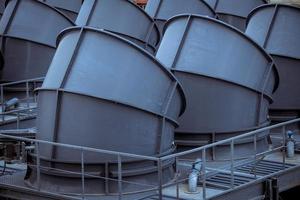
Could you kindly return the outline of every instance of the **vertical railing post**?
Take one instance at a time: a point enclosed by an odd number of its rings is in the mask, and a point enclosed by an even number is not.
[[[254,134],[254,176],[256,180],[257,177],[257,173],[256,170],[257,172],[256,167],[257,153],[257,134]]]
[[[28,109],[30,105],[29,104],[29,83],[30,82],[26,81],[26,97],[27,107]]]
[[[39,144],[37,141],[35,144],[36,148],[35,146],[36,150],[36,159],[37,175],[37,188],[39,192],[41,187],[40,178],[40,155],[39,148]]]
[[[162,187],[163,187],[162,184],[163,184],[162,177],[162,162],[160,158],[157,160],[158,174],[158,190],[159,200],[163,200]]]
[[[84,160],[84,151],[85,150],[81,149],[81,179],[82,195],[82,199],[85,199],[85,175]]]
[[[212,159],[213,161],[216,160],[216,148],[214,145],[212,148]],[[214,131],[212,134],[212,143],[215,143],[216,141],[216,134]]]
[[[20,129],[20,114],[18,110],[17,113],[17,129]]]
[[[202,151],[202,174],[203,180],[202,179],[203,186],[202,184],[203,194],[202,192],[203,196],[203,200],[206,200],[206,150],[205,147]]]
[[[118,154],[118,190],[119,200],[123,199],[122,198],[122,162],[120,154]]]
[[[37,87],[37,83],[36,82],[38,81],[34,81],[33,84],[33,91],[32,92],[34,103],[38,102],[37,101],[37,96],[35,92],[34,91]]]
[[[176,200],[179,200],[180,193],[179,188],[179,181],[178,179],[179,175],[178,177],[179,172],[178,167],[178,159],[176,156],[175,160],[176,172]]]
[[[230,149],[230,155],[231,171],[231,188],[234,188],[234,140],[231,140]]]
[[[105,194],[108,194],[109,192],[109,181],[108,183],[109,179],[108,181],[109,173],[109,166],[108,162],[105,162]]]
[[[2,113],[4,113],[5,112],[4,99],[4,92],[3,85],[1,85],[1,90],[0,88],[1,92],[1,101]],[[2,122],[4,122],[5,118],[6,117],[2,114]]]
[[[282,126],[282,130],[283,144],[282,143],[283,147],[283,151],[282,149],[283,155],[282,154],[283,161],[282,159],[283,165],[283,169],[285,169],[286,157],[286,126],[284,126],[286,125]]]

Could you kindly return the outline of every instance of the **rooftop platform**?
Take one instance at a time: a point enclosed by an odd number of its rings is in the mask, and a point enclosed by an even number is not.
[[[201,162],[202,168],[199,174],[197,193],[188,193],[188,176],[191,171],[194,161],[183,159],[185,155],[199,151],[204,152],[213,147],[227,143],[231,143],[231,150],[234,155],[234,141],[246,137],[253,137],[261,131],[281,128],[285,134],[285,127],[294,123],[299,123],[300,119],[296,119],[290,121],[268,127],[201,147],[189,151],[177,153],[160,158],[150,157],[119,152],[108,152],[104,150],[42,141],[21,137],[3,132],[0,135],[2,137],[6,137],[10,139],[23,140],[27,142],[43,144],[44,143],[89,151],[110,153],[122,156],[138,158],[152,159],[158,162],[174,158],[177,160],[176,165],[176,175],[174,180],[167,184],[161,185],[158,177],[157,186],[147,192],[133,195],[122,194],[122,172],[118,178],[120,193],[112,195],[87,195],[83,192],[77,196],[73,196],[64,194],[56,194],[34,188],[27,187],[23,180],[26,174],[26,163],[19,163],[12,165],[1,166],[0,171],[4,172],[0,178],[0,196],[18,199],[35,199],[83,199],[90,200],[99,199],[103,200],[122,199],[152,200],[159,199],[172,200],[170,199],[196,200],[214,199],[212,200],[226,199],[237,200],[247,196],[248,199],[270,199],[282,192],[300,185],[300,154],[295,154],[294,158],[287,158],[285,142],[287,138],[284,133],[281,138],[282,142],[271,145],[268,150],[262,153],[254,154],[247,159],[239,160],[230,159],[222,162],[206,160],[205,154],[202,154]],[[83,171],[84,177],[87,176]],[[161,169],[158,168],[158,174]]]

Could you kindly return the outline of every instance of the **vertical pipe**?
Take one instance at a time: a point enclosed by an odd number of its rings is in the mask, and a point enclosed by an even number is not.
[[[84,161],[84,151],[82,148],[81,153],[81,178],[82,194],[82,199],[85,199],[85,176]]]
[[[203,182],[202,180],[203,184],[203,194],[202,192],[203,196],[203,200],[206,200],[206,149],[203,149],[202,152],[202,172]]]
[[[118,154],[118,190],[119,200],[122,200],[122,163],[120,154]]]

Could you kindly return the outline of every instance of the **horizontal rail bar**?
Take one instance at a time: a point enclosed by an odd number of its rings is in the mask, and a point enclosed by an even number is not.
[[[19,81],[4,83],[0,84],[0,87],[11,86],[11,85],[15,85],[23,83],[33,82],[38,81],[42,81],[46,78],[44,77],[37,77],[39,78],[29,79]]]
[[[210,144],[189,150],[182,152],[170,155],[165,156],[160,159],[162,160],[166,160],[171,159],[177,157],[183,156],[189,154],[190,154],[201,151],[205,149],[211,148],[216,146],[221,145],[232,142],[233,141],[247,137],[253,136],[255,134],[265,131],[273,129],[284,126],[295,123],[300,122],[300,118],[298,118],[296,119],[280,123],[270,126],[266,127],[253,131],[240,135],[223,140]]]
[[[4,112],[0,112],[0,116],[3,115],[13,114],[18,113],[25,111],[28,111],[37,109],[37,107],[31,107],[29,108],[25,108],[14,110]]]
[[[82,151],[86,151],[90,152],[106,154],[113,155],[118,155],[131,158],[141,159],[153,161],[158,161],[159,159],[159,158],[148,156],[139,155],[135,154],[120,152],[107,150],[99,149],[88,147],[81,146],[68,144],[52,142],[43,140],[34,139],[24,138],[25,137],[12,136],[4,134],[3,135],[3,131],[0,131],[0,137],[12,139],[22,141],[30,142],[34,142],[38,143],[45,144],[62,147],[74,149]]]
[[[128,153],[114,151],[99,149],[94,148],[68,144],[52,142],[48,141],[33,139],[26,138],[22,137],[6,135],[3,131],[0,131],[0,136],[4,138],[14,139],[17,140],[31,142],[38,142],[44,144],[52,145],[57,146],[69,148],[80,150],[89,151],[91,152],[107,154],[124,156],[126,157],[133,158],[149,160],[153,161],[157,161],[160,159],[155,157],[150,156],[146,156]],[[189,154],[206,149],[219,145],[226,143],[242,138],[251,136],[260,132],[276,128],[294,123],[299,122],[300,122],[300,118],[296,119],[281,123],[271,126],[260,129],[247,133],[237,136],[220,141],[197,148],[190,150],[174,154],[165,156],[160,158],[162,161]],[[23,109],[26,110],[28,109]]]

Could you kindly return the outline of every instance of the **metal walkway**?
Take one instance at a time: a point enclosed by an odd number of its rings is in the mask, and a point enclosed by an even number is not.
[[[119,172],[118,177],[114,180],[118,182],[119,189],[119,193],[109,196],[98,195],[90,196],[84,193],[84,180],[87,176],[84,170],[84,158],[81,162],[83,167],[80,173],[82,178],[83,193],[75,197],[52,193],[34,188],[26,187],[23,180],[25,175],[26,170],[22,170],[12,173],[5,173],[0,178],[0,196],[18,199],[77,199],[94,200],[98,199],[105,200],[113,200],[117,199],[128,200],[163,200],[170,200],[174,199],[189,200],[238,200],[246,198],[251,200],[268,199],[276,199],[280,192],[293,188],[300,185],[300,155],[297,153],[293,159],[286,158],[286,131],[285,126],[294,123],[299,123],[300,119],[296,119],[290,121],[264,128],[231,138],[217,142],[187,151],[165,156],[160,158],[96,149],[73,145],[57,143],[10,135],[6,135],[2,130],[0,136],[4,138],[13,139],[30,143],[32,147],[38,148],[39,145],[46,145],[61,146],[65,148],[78,149],[83,158],[84,154],[88,152],[112,154],[120,157],[128,157],[149,160],[156,162],[158,167],[157,171],[160,175],[162,162],[172,159],[177,159],[177,177],[173,182],[163,185],[161,181],[161,176],[158,175],[157,186],[153,186],[153,190],[148,194],[134,198],[126,196],[122,192],[122,185],[123,181],[122,174],[122,159],[118,159]],[[274,146],[262,153],[255,153],[247,159],[241,160],[234,160],[234,153],[235,141],[244,138],[253,137],[255,142],[257,138],[256,135],[263,131],[274,129],[282,127],[282,139],[281,146]],[[186,168],[179,168],[185,164],[180,158],[185,155],[200,152],[202,165],[203,166],[199,175],[198,193],[187,193],[187,182],[189,173],[191,169],[191,164],[195,161],[190,161],[189,166],[186,162]],[[206,153],[212,148],[226,143],[230,145],[231,158],[225,163],[215,165],[215,162],[206,160]],[[37,169],[42,168],[37,161]],[[39,153],[35,157],[40,158]],[[41,173],[39,169],[37,173]]]
[[[291,182],[286,182],[291,173],[290,171],[300,171],[300,165],[286,163],[269,160],[261,160],[259,161],[245,164],[235,168],[234,177],[234,189],[231,188],[231,174],[230,170],[222,170],[207,177],[206,181],[207,189],[207,199],[242,199],[246,196],[245,191],[251,190],[252,194],[247,194],[248,199],[264,199],[268,191],[264,188],[270,178],[276,177],[281,180],[281,184],[286,184],[286,188],[287,187],[291,188],[296,185]],[[163,192],[163,200],[173,200],[177,199],[184,200],[203,200],[203,190],[201,186],[199,186],[198,193],[192,194],[187,192],[187,184],[181,184],[177,189],[174,185],[173,187],[165,188]],[[154,195],[154,196],[147,198],[147,200],[159,200],[159,195]],[[294,179],[300,179],[300,173],[297,174],[293,174],[295,175]],[[203,184],[203,182],[200,182],[199,185]],[[177,192],[180,194],[176,197]],[[234,194],[238,194],[235,198]],[[253,188],[257,188],[254,191]],[[244,186],[249,186],[248,188]]]
[[[261,199],[258,197],[265,197],[266,193],[265,186],[268,181],[273,177],[277,178],[281,185],[285,185],[286,187],[291,188],[296,185],[289,180],[300,180],[300,164],[290,164],[288,160],[287,163],[279,162],[265,159],[255,162],[250,162],[239,166],[235,168],[234,177],[234,189],[231,188],[231,174],[230,170],[223,169],[215,173],[208,173],[206,180],[207,190],[206,188],[207,199],[242,199],[245,194],[245,191],[252,193],[246,195],[255,199]],[[41,199],[43,198],[37,196],[42,196],[47,193],[33,191],[25,188],[27,187],[22,183],[22,179],[25,175],[25,171],[11,168],[8,167],[0,178],[0,191],[3,196],[5,190],[5,193],[9,197],[11,192],[18,196],[16,191],[21,191],[23,195],[27,193],[30,197]],[[167,187],[163,189],[163,200],[170,200],[178,199],[183,200],[203,200],[203,189],[201,186],[202,182],[200,180],[198,193],[192,194],[187,192],[187,187],[186,183],[179,184],[178,187],[174,186]],[[146,200],[159,200],[159,195],[153,194],[154,195],[146,198],[139,198]],[[52,199],[63,199],[62,196],[56,196],[53,194],[47,194],[47,198]],[[87,200],[102,199],[96,197],[88,197],[84,198]],[[74,198],[65,196],[65,199],[77,199],[79,198]],[[0,171],[3,171],[3,167],[0,167]],[[177,199],[176,195],[177,191],[179,195]],[[239,194],[234,198],[233,194]],[[289,178],[292,173],[293,179]],[[18,185],[19,188],[15,187]],[[293,173],[298,171],[298,173]],[[13,176],[14,174],[18,176]]]

